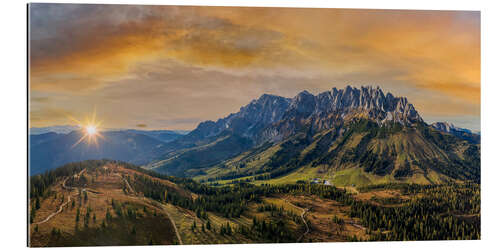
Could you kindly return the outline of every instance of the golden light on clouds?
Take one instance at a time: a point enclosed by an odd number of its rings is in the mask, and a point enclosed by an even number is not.
[[[348,84],[361,85],[375,84],[395,94],[408,96],[424,116],[446,113],[479,117],[480,91],[480,12],[454,11],[370,10],[324,9],[204,7],[97,5],[34,4],[30,10],[30,71],[30,86],[33,98],[48,98],[50,102],[36,102],[36,119],[32,119],[32,126],[56,123],[49,111],[64,108],[70,113],[81,112],[96,102],[104,113],[115,115],[110,125],[120,127],[134,127],[138,124],[146,124],[152,128],[192,129],[200,120],[214,119],[232,112],[264,92],[289,96],[306,89],[315,93]],[[445,111],[427,107],[425,103],[440,102],[455,103]],[[115,112],[120,107],[135,111],[135,114]],[[424,100],[423,96],[432,96],[435,100]],[[68,95],[72,101],[71,106],[66,104]]]

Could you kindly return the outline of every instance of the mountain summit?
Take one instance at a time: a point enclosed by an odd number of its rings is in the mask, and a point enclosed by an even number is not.
[[[305,126],[309,126],[315,131],[331,128],[336,124],[356,118],[365,118],[373,120],[380,125],[392,123],[399,123],[403,125],[410,125],[424,121],[410,102],[405,97],[395,97],[390,93],[385,94],[379,87],[365,87],[357,88],[349,86],[343,89],[334,88],[330,91],[322,92],[316,96],[306,91],[301,92],[293,98],[288,98],[266,94],[244,106],[238,112],[216,121],[207,121],[202,123],[190,134],[199,139],[214,136],[224,131],[229,131],[243,137],[249,138],[257,142],[261,142],[269,140],[277,141],[296,132]]]
[[[306,119],[314,116],[319,117],[331,114],[338,114],[342,117],[348,116],[352,113],[360,113],[366,115],[366,117],[374,120],[379,123],[392,122],[398,122],[402,124],[410,124],[423,121],[414,107],[405,97],[395,97],[390,93],[385,94],[379,87],[362,87],[359,89],[348,86],[344,89],[338,89],[334,88],[330,91],[323,92],[315,96],[305,91],[300,93],[293,99],[288,111],[295,115],[299,114]]]
[[[367,184],[393,182],[441,183],[453,180],[471,180],[477,182],[480,178],[480,165],[479,140],[465,135],[451,132],[451,126],[427,125],[406,97],[396,97],[390,93],[385,93],[378,87],[367,87],[355,88],[348,86],[343,89],[334,89],[314,95],[304,90],[292,98],[288,98],[266,94],[244,106],[237,112],[219,120],[200,123],[196,129],[166,146],[167,151],[146,167],[157,171],[174,175],[199,178],[207,181],[236,179],[257,180],[279,179],[283,182],[302,180],[311,176],[326,179],[335,185]]]

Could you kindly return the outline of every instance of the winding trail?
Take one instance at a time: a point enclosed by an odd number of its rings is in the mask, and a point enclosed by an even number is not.
[[[42,224],[48,221],[54,216],[61,212],[62,212],[63,207],[68,204],[71,200],[71,196],[68,196],[68,200],[62,204],[60,205],[59,209],[55,212],[51,214],[44,220],[39,222],[33,223],[33,224],[37,225]]]
[[[166,213],[174,228],[174,230],[178,239],[179,243],[179,245],[183,245],[182,239],[176,225],[174,220],[173,219],[170,214],[165,207],[165,205],[164,204],[160,204],[164,212]]]
[[[182,239],[179,232],[174,220],[166,208],[165,205],[158,202],[154,200],[143,197],[142,197],[145,201],[146,199],[149,201],[153,203],[157,206],[160,206],[165,213],[166,213],[173,227],[177,238],[179,243],[179,245],[183,245]],[[129,190],[136,196],[137,196],[137,194],[133,188],[131,186],[128,181],[123,175],[119,175],[117,172],[116,175],[118,175],[122,177],[122,178],[125,182]]]
[[[284,201],[288,203],[292,206],[300,210],[302,210],[301,218],[306,228],[306,230],[297,240],[297,242],[300,242],[305,235],[310,232],[310,231],[309,227],[305,219],[305,215],[308,211],[310,209],[299,207],[295,205],[289,201],[285,199],[283,199]]]
[[[147,200],[155,204],[159,207],[165,212],[171,223],[174,229],[177,238],[180,245],[184,245],[178,229],[172,217],[166,208],[165,205],[153,200],[143,197],[142,196],[143,200]],[[50,214],[47,218],[42,221],[31,224],[37,225],[45,223],[58,214],[62,212],[64,206],[65,206],[70,202],[72,197],[71,192],[68,196],[67,201],[60,205],[58,210],[55,212]],[[137,197],[137,194],[128,181],[124,176],[119,174],[120,173],[115,173],[115,175],[120,176],[124,180],[127,187],[133,195]],[[66,186],[66,182],[71,177],[66,177],[63,181],[61,185],[62,188],[71,191],[79,189],[76,187]],[[82,188],[81,191],[88,191],[100,194],[100,192],[95,191],[91,190],[87,190],[86,188]],[[76,175],[79,177],[87,170],[83,169],[83,170]]]
[[[71,193],[70,193],[66,202],[62,203],[57,211],[50,214],[47,218],[42,221],[34,223],[31,224],[37,225],[42,224],[48,221],[53,217],[58,214],[62,212],[64,206],[68,204],[71,200]],[[62,185],[61,183],[63,189],[72,190],[76,189],[78,188],[70,187],[66,186],[66,182],[69,178],[70,177],[66,177],[62,183]],[[82,176],[80,175],[87,169],[84,169],[78,173],[78,177]]]

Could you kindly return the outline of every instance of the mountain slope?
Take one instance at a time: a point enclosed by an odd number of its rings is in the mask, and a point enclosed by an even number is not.
[[[202,174],[204,173],[197,170],[210,167],[221,162],[222,161],[235,156],[249,149],[252,145],[251,141],[246,138],[229,134],[225,136],[221,136],[215,141],[201,146],[193,147],[188,149],[176,151],[175,153],[168,156],[163,160],[155,162],[149,165],[148,168],[161,169],[163,173],[182,177]]]
[[[399,184],[381,185],[359,188],[359,193],[346,192],[344,188],[300,182],[282,185],[255,185],[242,183],[229,186],[215,187],[199,183],[190,179],[162,175],[127,163],[108,160],[91,160],[67,164],[42,174],[31,176],[29,183],[29,247],[130,245],[163,244],[210,244],[233,243],[320,242],[367,240],[404,240],[478,239],[480,231],[480,200],[479,185],[471,183],[439,185],[419,185]],[[409,223],[417,226],[402,230]],[[403,220],[399,219],[402,213],[407,215]]]
[[[194,131],[174,143],[181,144],[186,137],[192,145],[182,150],[169,152],[165,160],[148,165],[156,171],[193,177],[206,181],[248,178],[252,180],[263,180],[279,178],[298,172],[304,173],[302,180],[312,177],[320,177],[333,181],[336,177],[334,173],[348,169],[359,169],[366,179],[365,184],[373,183],[376,178],[383,182],[395,181],[429,183],[439,183],[451,180],[472,180],[479,183],[480,175],[480,164],[479,147],[467,140],[454,134],[446,133],[426,124],[411,103],[405,97],[395,97],[390,93],[385,94],[380,88],[364,87],[359,89],[348,86],[344,89],[328,91],[315,96],[305,91],[290,99],[266,95],[241,108],[239,112],[214,122],[203,122]],[[229,149],[220,148],[215,150],[215,145],[225,136],[236,136],[249,140],[243,145],[234,145]],[[205,152],[217,152],[217,155]],[[202,147],[201,151],[196,149]]]
[[[197,176],[198,179],[208,181],[237,179],[246,180],[266,180],[278,178],[291,181],[319,178],[338,184],[367,184],[383,182],[398,182],[441,183],[454,179],[480,181],[480,160],[478,147],[460,139],[423,126],[410,128],[396,125],[381,127],[369,120],[359,120],[339,128],[326,130],[313,136],[301,133],[279,143],[266,145],[253,149],[226,161],[211,169],[205,169],[206,176]],[[358,169],[354,173],[362,175],[361,179],[351,181],[343,180],[339,174],[348,169]]]

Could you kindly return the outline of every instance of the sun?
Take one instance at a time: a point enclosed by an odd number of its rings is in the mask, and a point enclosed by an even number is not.
[[[91,116],[91,118],[87,117],[85,122],[82,122],[71,117],[70,117],[81,129],[82,136],[79,139],[76,143],[74,143],[72,147],[74,147],[86,140],[88,145],[92,145],[99,146],[98,141],[98,139],[104,139],[100,132],[100,128],[101,122],[97,121],[96,120],[96,112],[94,108],[94,112]]]
[[[88,136],[92,136],[96,134],[97,132],[97,127],[94,125],[89,125],[85,127],[86,131],[86,132]]]

